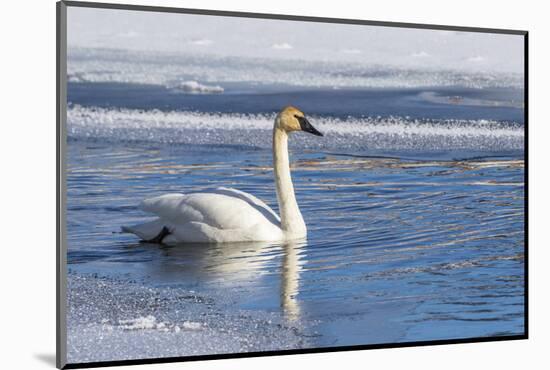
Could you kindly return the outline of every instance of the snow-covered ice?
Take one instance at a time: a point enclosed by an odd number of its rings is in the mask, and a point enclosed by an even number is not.
[[[185,356],[292,349],[306,347],[308,338],[299,322],[288,322],[278,313],[244,310],[231,306],[231,291],[222,296],[204,295],[178,288],[153,287],[134,282],[99,277],[68,274],[68,363],[76,363],[147,358]]]

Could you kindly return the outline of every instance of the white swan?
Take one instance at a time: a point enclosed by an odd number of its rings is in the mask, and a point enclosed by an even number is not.
[[[252,195],[235,189],[221,188],[207,192],[186,194],[168,194],[145,200],[141,203],[140,208],[157,216],[153,221],[143,224],[121,228],[125,232],[133,233],[145,241],[168,244],[189,243],[220,243],[250,241],[281,241],[298,239],[306,237],[307,229],[296,200],[289,167],[288,134],[295,131],[304,131],[320,136],[324,136],[312,126],[302,112],[294,107],[290,106],[283,109],[276,117],[273,130],[273,155],[274,173],[280,217],[262,201]]]

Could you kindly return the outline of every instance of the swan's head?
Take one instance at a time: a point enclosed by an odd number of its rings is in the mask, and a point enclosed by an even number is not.
[[[275,123],[276,127],[283,130],[287,132],[302,131],[310,133],[319,136],[323,136],[323,134],[313,127],[305,116],[303,112],[296,108],[292,106],[286,107],[279,113]]]

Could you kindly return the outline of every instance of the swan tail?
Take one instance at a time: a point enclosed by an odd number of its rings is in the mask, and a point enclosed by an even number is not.
[[[143,242],[150,243],[162,244],[165,238],[170,235],[172,234],[166,226],[164,226],[158,235],[153,238],[147,240],[143,240]]]
[[[159,218],[155,219],[155,220],[148,222],[131,226],[122,226],[121,231],[125,233],[129,233],[133,234],[137,236],[141,239],[145,241],[149,241],[154,240],[161,238],[160,243],[170,232],[165,223]]]

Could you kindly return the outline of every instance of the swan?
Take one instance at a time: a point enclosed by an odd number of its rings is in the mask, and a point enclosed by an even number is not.
[[[187,194],[167,194],[144,200],[140,205],[141,210],[158,216],[153,221],[137,225],[121,227],[123,232],[131,233],[148,242],[165,244],[194,243],[223,243],[253,241],[267,241],[271,242],[301,239],[306,237],[307,229],[296,199],[289,166],[288,140],[289,134],[299,130],[319,136],[324,135],[313,127],[302,111],[292,106],[287,106],[278,113],[274,121],[273,134],[273,158],[274,176],[280,217],[267,205],[255,196],[235,189],[222,187],[214,190]]]

